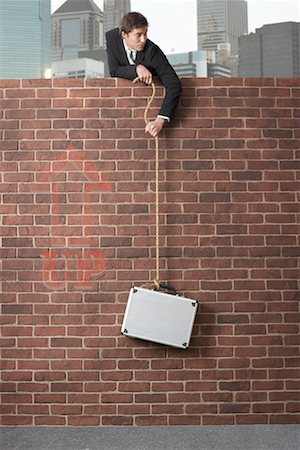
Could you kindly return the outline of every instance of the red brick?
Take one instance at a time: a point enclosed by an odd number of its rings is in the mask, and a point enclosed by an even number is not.
[[[24,98],[30,98],[35,97],[35,90],[33,89],[28,89],[22,88],[20,89],[7,89],[5,90],[5,94],[6,98],[15,98],[19,99]]]
[[[299,231],[297,220],[299,197],[298,167],[299,151],[298,79],[182,79],[183,93],[175,120],[165,128],[159,140],[161,165],[161,276],[185,296],[199,300],[199,308],[189,350],[180,350],[121,336],[120,330],[129,290],[134,279],[139,285],[155,277],[155,142],[144,134],[143,111],[152,89],[139,83],[134,88],[129,80],[114,79],[32,80],[0,81],[0,105],[4,111],[0,135],[3,160],[0,164],[2,193],[2,308],[1,366],[3,373],[3,425],[97,426],[104,425],[176,425],[298,423],[299,355],[298,279]],[[99,251],[106,264],[92,271],[93,263],[82,256]],[[152,115],[158,111],[164,89],[158,84]],[[47,263],[45,250],[61,248],[52,255],[61,256]],[[62,257],[69,248],[79,258],[65,261]]]
[[[82,409],[84,408],[80,405],[51,405],[51,414],[55,416],[56,415],[63,415],[67,416],[80,415],[82,414]]]
[[[19,426],[32,425],[33,423],[33,416],[31,415],[25,416],[11,415],[5,416],[7,415],[2,415],[1,420],[1,425],[6,426]]]
[[[81,347],[82,343],[82,342],[81,338],[51,338],[51,346],[54,347]]]
[[[42,414],[45,415],[49,415],[49,409],[48,405],[20,405],[18,408],[18,414],[21,415],[33,415],[33,416]]]
[[[40,426],[44,425],[53,426],[61,426],[66,425],[66,420],[64,417],[46,416],[35,416],[34,419],[34,425]]]
[[[166,395],[164,394],[135,394],[135,402],[138,403],[150,403],[148,404],[157,403],[165,403],[166,401]]]
[[[248,413],[248,415],[251,411],[251,405],[249,404],[238,404],[236,403],[234,404],[227,403],[225,404],[220,405],[220,413],[226,414],[231,413],[237,414],[240,413]]]
[[[2,305],[2,314],[17,314],[15,315],[24,314],[32,314],[33,306],[28,304],[29,305],[21,304],[8,304],[6,305]]]
[[[2,404],[8,403],[19,404],[31,404],[32,402],[32,396],[31,394],[17,393],[5,393],[1,395],[2,400]]]
[[[233,425],[234,423],[234,415],[228,415],[230,414],[224,415],[220,415],[222,414],[215,415],[215,414],[211,416],[206,416],[206,414],[203,418],[203,425]]]
[[[105,426],[115,425],[116,426],[128,426],[133,425],[133,418],[128,416],[123,416],[117,415],[119,416],[103,416],[102,421],[102,425]]]
[[[200,425],[200,417],[197,413],[197,415],[188,415],[190,416],[185,415],[181,416],[182,415],[174,416],[170,416],[169,421],[170,425]]]
[[[300,418],[299,414],[278,414],[276,415],[271,415],[270,418],[270,424],[300,424]]]

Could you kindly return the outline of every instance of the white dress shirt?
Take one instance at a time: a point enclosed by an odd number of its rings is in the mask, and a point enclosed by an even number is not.
[[[124,39],[123,38],[123,43],[127,56],[128,60],[130,65],[135,65],[135,62],[137,51],[134,49],[129,48],[126,43]]]

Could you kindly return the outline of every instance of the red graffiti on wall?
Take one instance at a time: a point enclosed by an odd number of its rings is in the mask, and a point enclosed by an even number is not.
[[[65,290],[66,286],[66,283],[72,283],[73,288],[88,288],[92,286],[94,281],[102,277],[106,266],[105,256],[101,250],[93,249],[84,249],[53,248],[41,253],[44,262],[43,267],[43,282],[52,290]]]
[[[88,233],[88,228],[94,224],[90,221],[97,216],[90,213],[99,199],[99,193],[112,190],[111,183],[104,181],[99,170],[89,162],[87,171],[85,155],[71,144],[52,163],[52,169],[50,173],[45,173],[40,177],[40,181],[50,183],[51,203],[51,222],[49,226],[50,247],[41,253],[43,261],[43,281],[49,290],[92,290],[97,280],[103,277],[106,264],[105,254],[98,248],[99,242],[98,237]]]

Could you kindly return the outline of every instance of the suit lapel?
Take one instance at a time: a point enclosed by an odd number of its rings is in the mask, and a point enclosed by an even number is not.
[[[120,37],[120,39],[118,41],[119,49],[119,53],[122,60],[121,62],[125,65],[129,64],[128,63],[128,60],[125,48],[124,46],[122,37]]]
[[[137,52],[135,63],[136,65],[141,63],[144,59],[145,58],[145,54],[144,51],[140,51],[142,52]]]

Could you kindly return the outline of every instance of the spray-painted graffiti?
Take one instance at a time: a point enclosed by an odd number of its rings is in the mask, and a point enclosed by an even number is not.
[[[105,257],[102,251],[95,249],[59,249],[51,249],[44,251],[41,255],[43,259],[43,280],[45,285],[52,290],[65,290],[66,284],[71,282],[74,289],[81,287],[87,288],[92,286],[94,281],[102,277],[106,264]]]
[[[89,227],[93,225],[90,221],[96,217],[85,211],[92,211],[100,192],[112,190],[111,183],[101,180],[101,174],[96,168],[91,170],[91,163],[88,171],[84,171],[85,163],[84,154],[71,144],[52,164],[56,170],[43,174],[40,180],[46,182],[50,185],[51,195],[51,221],[49,228],[50,247],[41,252],[43,263],[43,282],[49,290],[76,290],[80,289],[87,290],[92,289],[96,281],[102,277],[106,266],[105,254],[98,248],[99,241],[97,237],[88,233]]]

